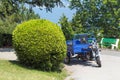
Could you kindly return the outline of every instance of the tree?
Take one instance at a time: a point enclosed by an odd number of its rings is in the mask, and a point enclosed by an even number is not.
[[[11,14],[17,13],[18,9],[19,11],[19,5],[18,7],[19,4],[13,0],[0,0],[0,18],[3,19],[8,16],[13,15]]]
[[[3,44],[5,44],[4,46],[9,45],[10,44],[11,46],[12,41],[11,39],[12,35],[11,35],[13,31],[17,24],[22,23],[20,22],[26,21],[31,19],[35,19],[38,18],[36,19],[40,18],[38,14],[34,14],[36,13],[34,11],[27,8],[22,4],[21,4],[14,6],[12,5],[15,5],[10,3],[12,2],[9,2],[13,0],[5,0],[6,1],[1,0],[3,1],[0,1],[0,14],[1,12],[0,19],[0,46],[3,46]],[[20,8],[16,10],[14,10],[15,8],[14,7]],[[5,38],[7,35],[8,37],[9,38]],[[5,37],[3,36],[5,35]],[[6,44],[7,43],[9,44]]]
[[[87,29],[87,31],[95,33],[97,37],[98,32],[99,33],[102,34],[106,37],[118,37],[120,34],[117,33],[119,33],[118,26],[120,25],[118,25],[120,22],[119,23],[120,18],[119,20],[120,12],[120,7],[119,2],[120,4],[119,0],[71,0],[71,3],[70,8],[72,9],[76,9],[76,13],[75,17],[79,19],[76,19],[76,21],[74,21],[74,23],[77,22],[81,23],[84,29]]]
[[[80,20],[80,18],[79,14],[76,13],[73,17],[71,22],[73,31],[76,33],[84,33],[86,29],[84,28]]]
[[[4,8],[1,9],[1,12],[3,12],[4,16],[0,16],[0,26],[1,32],[9,34],[11,34],[14,29],[16,26],[18,24],[24,21],[32,19],[40,18],[38,14],[34,14],[36,13],[32,10],[30,10],[23,5],[21,5],[23,4],[19,5],[19,8],[15,13],[14,10],[13,10],[12,9],[14,8],[9,9],[8,10],[6,6],[7,5],[9,6],[11,6],[11,5],[8,0],[8,3],[7,0],[6,1],[5,3],[4,1],[0,3],[2,4],[0,5]],[[10,12],[12,13],[11,14],[10,14],[6,12]],[[11,10],[12,10],[14,12],[11,12]],[[4,4],[5,4],[6,4],[5,6]]]
[[[59,21],[59,23],[61,26],[61,28],[65,36],[66,40],[71,40],[73,37],[74,32],[71,26],[71,23],[69,22],[67,17],[63,14]]]
[[[95,35],[99,34],[95,32],[98,32],[98,29],[100,29],[100,27],[97,23],[99,22],[99,16],[100,18],[99,12],[99,8],[96,6],[99,6],[100,3],[99,0],[95,1],[96,0],[89,0],[91,1],[87,0],[89,1],[85,0],[81,1],[83,0],[79,1],[81,0],[74,1],[76,0],[72,0],[70,8],[72,9],[76,9],[76,14],[73,18],[73,19],[76,18],[73,23],[78,24],[76,25],[81,25],[82,26],[80,31],[78,32],[81,32],[82,30],[82,32],[95,33]]]
[[[103,1],[103,6],[101,8],[101,13],[103,14],[101,18],[102,21],[101,26],[103,27],[105,36],[112,37],[120,37],[119,30],[119,25],[120,21],[119,23],[120,15],[120,7],[119,2],[120,4],[119,0],[107,0]]]
[[[41,17],[32,10],[34,9],[29,9],[24,6],[24,3],[20,5],[20,9],[18,11],[18,15],[20,22],[21,22],[32,19],[37,19]]]
[[[25,7],[26,6],[29,6],[29,10],[32,10],[33,7],[40,7],[38,8],[43,9],[43,7],[45,7],[47,11],[52,11],[52,7],[53,8],[56,6],[63,6],[63,4],[61,0],[0,0],[0,16],[1,18],[6,17],[7,14],[8,16],[12,14],[17,12],[17,10],[18,12],[20,7],[23,3]]]
[[[21,3],[22,1],[22,3],[26,3],[27,4],[32,6],[30,7],[36,7],[36,6],[40,8],[41,10],[44,6],[45,7],[47,11],[52,11],[52,7],[53,8],[56,6],[63,6],[63,4],[61,0],[14,0],[17,1]]]
[[[6,15],[6,13],[9,14],[13,14],[11,13],[15,12],[19,10],[19,5],[24,3],[24,5],[29,5],[30,6],[29,9],[32,9],[34,7],[40,7],[38,8],[43,9],[43,7],[45,7],[47,11],[52,11],[52,7],[53,8],[56,6],[63,6],[63,4],[61,0],[1,0],[0,3],[1,6],[0,5],[1,8],[1,9],[4,8],[6,10],[4,14],[0,9],[0,13],[1,13],[3,17],[5,13]],[[6,6],[2,7],[1,7],[2,6],[1,3]],[[6,4],[9,3],[9,5]]]

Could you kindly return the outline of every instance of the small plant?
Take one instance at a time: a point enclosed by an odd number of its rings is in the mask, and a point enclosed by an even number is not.
[[[119,40],[118,48],[120,51],[120,42]]]
[[[17,26],[15,30],[13,32],[13,45],[14,47],[19,60],[22,64],[36,68],[38,68],[42,70],[49,71],[58,70],[60,68],[60,64],[63,60],[66,52],[66,47],[65,38],[62,31],[61,31],[60,27],[53,23],[47,20],[41,19],[42,20],[39,19],[35,20],[31,20],[23,23]]]

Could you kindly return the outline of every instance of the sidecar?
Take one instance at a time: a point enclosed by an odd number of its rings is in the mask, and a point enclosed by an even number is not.
[[[89,61],[87,60],[92,61],[92,60],[96,61],[97,65],[98,63],[98,67],[101,67],[100,52],[97,45],[97,42],[96,37],[95,39],[92,35],[88,35],[87,33],[85,34],[75,34],[73,38],[73,40],[70,40],[66,42],[67,46],[67,52],[65,60],[65,63],[70,63],[72,58],[76,58],[84,61]]]

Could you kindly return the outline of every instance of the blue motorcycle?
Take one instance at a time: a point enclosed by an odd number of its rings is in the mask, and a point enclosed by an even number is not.
[[[87,34],[75,34],[73,38],[73,40],[69,40],[66,42],[67,46],[67,52],[66,57],[64,61],[65,61],[65,63],[69,64],[70,63],[72,58],[76,58],[80,59],[84,61],[92,61],[90,60],[94,61],[92,60],[96,61],[97,65],[98,63],[98,67],[99,67],[103,66],[101,65],[100,54],[100,50],[98,49],[96,37],[95,39],[93,35],[90,35],[86,33]]]

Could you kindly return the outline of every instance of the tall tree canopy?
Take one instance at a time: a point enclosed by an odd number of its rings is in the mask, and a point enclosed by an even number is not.
[[[30,5],[34,7],[38,6],[39,8],[46,7],[47,10],[49,11],[53,10],[51,9],[54,8],[56,6],[63,6],[63,4],[61,0],[17,0],[15,1],[22,2],[23,2]]]
[[[73,17],[74,20],[73,24],[74,23],[81,24],[86,31],[93,32],[97,35],[99,33],[103,34],[106,37],[120,37],[119,30],[120,30],[119,26],[120,22],[120,0],[70,0],[70,8],[72,9],[76,9],[76,13],[74,17]],[[76,19],[74,19],[74,18],[78,18]]]
[[[19,8],[17,3],[12,0],[0,0],[0,18],[2,19],[13,14],[18,12]]]
[[[61,25],[61,28],[65,36],[66,40],[71,40],[74,34],[74,32],[72,28],[71,23],[69,22],[67,17],[63,14],[59,20],[59,24]]]
[[[44,6],[45,7],[47,11],[52,11],[52,7],[53,8],[56,6],[63,6],[63,4],[61,0],[0,0],[0,17],[5,17],[7,14],[9,16],[10,15],[17,12],[17,10],[18,12],[20,7],[22,3],[23,6],[23,3],[25,7],[26,6],[28,5],[30,10],[32,10],[33,7],[39,7],[41,10]]]
[[[29,9],[25,7],[24,3],[18,5],[18,3],[16,2],[13,1],[15,0],[1,0],[0,3],[0,33],[11,34],[14,29],[16,26],[18,24],[24,21],[31,19],[40,18],[38,14],[34,14],[36,13],[34,11]]]

